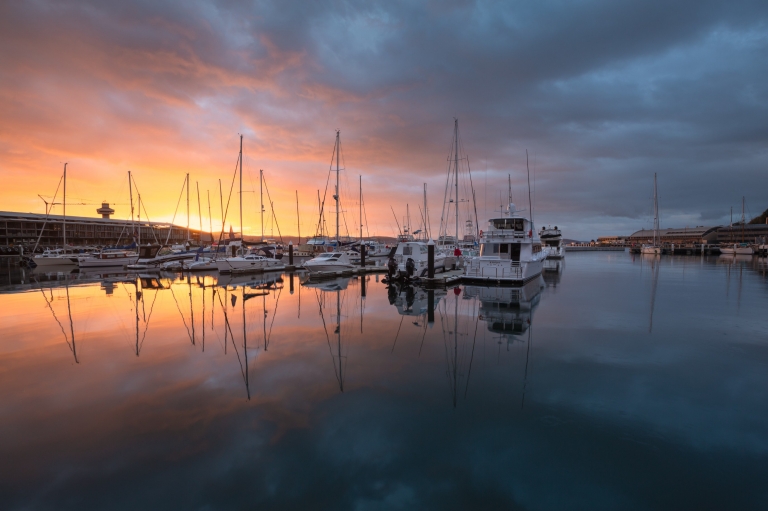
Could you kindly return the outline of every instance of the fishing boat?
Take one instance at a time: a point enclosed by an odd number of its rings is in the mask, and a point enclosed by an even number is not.
[[[339,236],[340,214],[340,193],[339,184],[340,162],[340,131],[337,131],[334,152],[336,160],[336,181],[334,198],[336,207],[336,238],[334,251],[323,253],[305,262],[303,266],[311,273],[352,270],[353,266],[351,260],[347,254],[339,250],[341,245]]]
[[[653,239],[652,244],[646,244],[642,245],[641,250],[642,254],[660,255],[662,251],[659,236],[659,217],[658,206],[657,183],[657,177],[655,172],[654,174],[654,216]]]
[[[480,256],[470,258],[465,270],[465,280],[511,284],[523,284],[541,275],[543,263],[547,254],[543,251],[541,242],[534,230],[532,222],[518,212],[514,203],[509,203],[506,216],[489,219],[487,230],[481,231],[480,244]]]
[[[555,226],[553,227],[542,228],[539,234],[543,247],[547,252],[547,259],[562,259],[565,255],[565,250],[562,239],[562,232]]]

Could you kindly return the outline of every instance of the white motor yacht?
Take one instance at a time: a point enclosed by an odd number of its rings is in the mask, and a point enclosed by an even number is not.
[[[531,222],[516,211],[514,203],[510,203],[507,216],[490,219],[487,230],[482,233],[480,241],[480,256],[470,258],[465,270],[464,278],[471,281],[513,284],[522,284],[541,275],[543,262],[547,254],[542,248],[541,242],[535,234]]]
[[[254,254],[247,254],[241,257],[233,257],[218,259],[215,260],[215,265],[219,272],[224,273],[228,273],[234,270],[262,270],[266,271],[281,270],[286,266],[279,260]]]
[[[338,252],[326,252],[328,253],[323,253],[312,259],[304,263],[303,267],[311,273],[326,272],[351,270],[354,267],[346,253]]]
[[[538,233],[544,249],[547,249],[547,259],[562,259],[565,255],[565,249],[563,245],[561,232],[556,225],[554,228],[548,227],[549,228],[544,228]]]

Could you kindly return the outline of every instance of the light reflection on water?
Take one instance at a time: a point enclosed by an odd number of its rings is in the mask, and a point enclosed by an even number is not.
[[[232,278],[215,275],[14,275],[0,294],[0,410],[0,497],[7,509],[86,508],[149,508],[410,509],[524,508],[529,509],[768,509],[764,477],[768,464],[768,314],[768,267],[757,259],[631,256],[624,253],[578,253],[521,289],[466,286],[431,292],[413,288],[384,286],[375,275],[312,284],[297,274]]]

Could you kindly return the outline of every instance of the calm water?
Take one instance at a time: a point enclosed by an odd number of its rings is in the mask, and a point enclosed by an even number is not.
[[[768,267],[759,261],[688,257],[653,259],[621,253],[569,253],[565,266],[520,290],[464,286],[434,293],[435,315],[429,316],[427,292],[387,287],[372,276],[305,286],[298,275],[235,281],[213,275],[182,277],[76,276],[72,278],[8,274],[0,298],[0,501],[3,509],[526,509],[530,510],[607,509],[768,509]]]

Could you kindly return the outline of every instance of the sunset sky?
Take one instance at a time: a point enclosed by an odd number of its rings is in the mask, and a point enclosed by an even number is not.
[[[588,239],[602,235],[626,234],[651,225],[653,173],[658,173],[662,228],[728,223],[730,206],[740,217],[743,194],[751,217],[768,208],[768,1],[732,1],[432,2],[253,1],[3,1],[0,10],[0,211],[45,212],[40,197],[53,197],[64,163],[68,162],[68,214],[93,217],[101,200],[112,202],[119,218],[129,216],[127,171],[132,170],[151,220],[171,220],[186,172],[192,177],[193,227],[198,225],[195,183],[200,187],[204,229],[208,230],[207,193],[211,195],[214,229],[220,227],[219,178],[227,195],[237,159],[239,134],[244,134],[245,233],[258,232],[258,173],[263,168],[283,234],[297,234],[296,190],[300,199],[301,235],[313,234],[317,219],[317,190],[324,191],[337,128],[341,130],[344,164],[342,195],[348,228],[357,233],[358,178],[361,174],[370,234],[396,235],[391,206],[401,219],[408,203],[416,226],[423,184],[427,182],[433,230],[439,223],[454,117],[459,118],[462,148],[469,157],[481,224],[494,212],[511,173],[515,203],[527,209],[526,149],[530,155],[536,224],[558,224],[567,238]],[[175,223],[186,224],[184,205]]]

